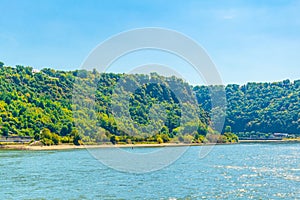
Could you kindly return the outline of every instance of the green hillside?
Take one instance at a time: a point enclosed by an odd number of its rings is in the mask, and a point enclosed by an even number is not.
[[[287,80],[282,82],[272,83],[250,83],[244,86],[228,85],[225,89],[228,102],[224,130],[226,134],[215,137],[216,132],[211,125],[211,111],[210,90],[215,91],[220,90],[220,86],[199,86],[193,87],[180,79],[173,77],[163,77],[156,74],[146,75],[133,75],[106,73],[99,74],[96,70],[90,71],[81,70],[69,71],[57,71],[52,69],[34,70],[30,67],[17,66],[12,68],[0,65],[0,134],[4,136],[30,136],[47,144],[57,144],[63,142],[67,143],[72,142],[78,144],[82,141],[87,143],[106,142],[120,143],[143,142],[153,143],[170,142],[204,142],[214,140],[221,142],[229,142],[237,140],[236,136],[229,134],[230,127],[225,131],[225,126],[231,126],[232,132],[239,132],[256,134],[257,132],[272,133],[276,132],[295,133],[300,133],[300,116],[299,111],[300,81],[291,82]],[[195,93],[198,103],[192,98]],[[128,110],[128,115],[123,115],[124,110]],[[73,94],[78,101],[74,102]],[[129,88],[135,88],[133,92]]]
[[[300,134],[300,80],[292,82],[285,80],[281,82],[267,83],[248,83],[245,85],[241,85],[231,84],[226,86],[226,91],[227,105],[225,125],[227,126],[231,126],[234,133],[240,133],[237,135],[250,137],[249,136],[259,134],[281,133]],[[207,114],[211,112],[211,103],[209,91],[218,91],[218,86],[212,86],[208,87],[204,86],[196,86],[194,89],[198,101]]]

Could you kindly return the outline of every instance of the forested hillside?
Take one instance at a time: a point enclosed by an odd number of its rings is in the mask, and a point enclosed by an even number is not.
[[[226,119],[225,124],[232,127],[232,131],[236,133],[241,132],[250,134],[255,132],[268,133],[272,133],[276,132],[287,133],[300,134],[300,80],[292,82],[285,80],[281,82],[267,83],[248,83],[242,86],[234,84],[227,85],[225,89],[226,93],[227,102]],[[211,103],[209,91],[217,91],[219,86],[196,86],[194,89],[198,101],[207,113],[211,113]]]
[[[92,142],[111,142],[115,143],[146,142],[167,142],[171,141],[188,142],[205,142],[205,136],[208,132],[212,134],[217,133],[209,127],[209,118],[203,117],[205,112],[197,107],[192,97],[192,87],[176,77],[166,78],[153,74],[151,78],[147,75],[99,74],[95,69],[91,72],[83,70],[67,71],[56,71],[52,69],[34,70],[30,67],[17,66],[13,67],[7,67],[1,66],[0,71],[0,117],[1,136],[30,136],[47,144],[63,142],[71,142],[78,143],[80,138],[87,143]],[[121,85],[119,88],[123,96],[130,96],[129,104],[116,94],[116,84],[124,81],[137,88],[132,94]],[[130,115],[122,118],[117,121],[112,112],[112,106],[122,108],[126,104]],[[180,105],[176,96],[169,88],[172,86],[184,99],[184,106]],[[76,103],[72,102],[73,87],[81,91],[75,95],[80,101]],[[96,102],[94,106],[91,98],[84,96],[86,92],[94,92]],[[160,83],[145,84],[139,85],[138,82],[145,80],[147,83],[150,79]],[[150,112],[154,112],[158,118],[153,120]],[[148,130],[157,131],[147,135]],[[191,116],[183,115],[183,111]],[[95,131],[95,125],[100,128]],[[119,99],[113,98],[116,95]],[[161,105],[161,107],[154,106]]]
[[[52,69],[34,70],[30,67],[17,66],[13,67],[6,67],[0,64],[0,134],[4,136],[30,136],[47,144],[66,142],[80,143],[80,138],[86,142],[102,142],[125,143],[146,141],[151,142],[167,142],[171,141],[188,142],[204,142],[217,132],[210,127],[211,122],[210,117],[211,110],[210,91],[216,91],[222,86],[199,86],[193,87],[179,79],[172,77],[163,77],[156,74],[149,75],[133,75],[106,73],[101,75],[95,70],[89,72],[84,70],[66,71],[56,71]],[[287,80],[282,82],[272,83],[249,83],[243,86],[235,85],[228,85],[225,89],[228,102],[226,114],[226,122],[224,127],[231,126],[233,132],[259,132],[270,133],[277,132],[300,133],[300,81],[291,82]],[[83,94],[77,93],[80,102],[77,106],[72,100],[74,86],[82,91],[93,91],[93,87],[97,88],[95,95],[96,105],[92,104],[90,99]],[[223,129],[227,133],[221,137],[222,142],[237,140],[234,136]],[[124,116],[116,117],[117,112],[123,113],[124,109],[129,111],[129,117]],[[147,130],[156,130],[155,134],[147,135]],[[94,131],[93,126],[95,124],[100,127],[100,131]],[[192,100],[195,93],[199,104]],[[152,119],[153,113],[157,114],[157,119]],[[127,87],[136,88],[132,93]],[[125,102],[127,96],[129,104]]]

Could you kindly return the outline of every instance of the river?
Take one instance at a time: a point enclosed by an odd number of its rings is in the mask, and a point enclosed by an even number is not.
[[[199,154],[202,147],[198,146],[191,147],[176,161],[167,167],[157,171],[139,174],[120,172],[105,166],[91,155],[87,149],[71,150],[33,151],[0,150],[0,199],[300,199],[300,143],[274,144],[270,143],[266,144],[257,143],[253,144],[216,145],[206,157],[200,159]],[[134,151],[144,151],[146,148],[135,148]],[[147,148],[147,150],[157,150],[157,148]],[[179,147],[166,147],[170,149]]]

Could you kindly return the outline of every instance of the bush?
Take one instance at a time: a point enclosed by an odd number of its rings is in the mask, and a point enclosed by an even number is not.
[[[117,144],[119,141],[119,137],[114,135],[112,136],[111,136],[110,140],[112,144]]]
[[[50,133],[52,132],[47,128],[46,128],[42,129],[42,130],[40,134],[40,138],[41,142],[45,145],[58,145],[60,142],[60,136],[54,133]]]
[[[194,137],[190,135],[185,135],[183,136],[184,142],[185,143],[192,143],[194,139]]]
[[[41,141],[44,145],[49,146],[54,145],[54,143],[51,139],[45,138],[44,137]]]
[[[166,134],[161,134],[161,137],[164,143],[171,141],[170,140],[169,136]]]
[[[239,140],[237,135],[233,133],[228,132],[230,133],[225,133],[224,135],[226,138],[228,142],[233,143],[237,143]]]
[[[183,143],[184,141],[184,139],[182,135],[179,135],[178,138],[179,142]]]
[[[209,133],[211,134],[207,134],[207,137],[206,135],[208,142],[213,143],[217,143],[219,139],[219,136],[221,135],[217,134],[213,134]]]
[[[52,140],[50,139],[52,139],[52,135],[50,130],[48,128],[44,128],[41,130],[40,137],[41,140],[45,138],[48,139]]]
[[[157,137],[157,143],[161,144],[162,142],[163,144],[163,139],[161,137]]]
[[[60,136],[54,133],[52,133],[52,140],[55,145],[58,145],[60,142]]]
[[[71,141],[70,137],[69,136],[65,136],[61,138],[61,142],[64,143],[70,143]]]
[[[217,143],[227,143],[227,137],[224,135],[220,135],[218,138]]]
[[[126,143],[128,144],[132,144],[132,143],[131,139],[126,139]]]
[[[204,135],[199,135],[198,139],[195,141],[198,143],[204,143],[208,142],[208,141]]]
[[[8,136],[9,135],[9,131],[7,127],[3,127],[2,130],[2,135],[4,136]]]

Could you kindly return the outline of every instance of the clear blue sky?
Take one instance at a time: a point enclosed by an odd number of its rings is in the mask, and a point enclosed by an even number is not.
[[[125,30],[144,27],[163,27],[176,30],[191,37],[204,47],[216,65],[225,83],[244,83],[250,81],[275,81],[289,78],[290,80],[300,79],[300,1],[268,1],[264,0],[244,1],[232,1],[214,0],[204,1],[194,0],[177,1],[139,0],[127,1],[123,0],[117,1],[57,1],[51,0],[47,1],[37,0],[26,1],[0,0],[1,11],[0,22],[0,60],[7,65],[29,65],[39,69],[45,67],[68,70],[78,68],[89,53],[96,45],[111,36]],[[174,67],[180,71],[180,62],[173,63]],[[194,84],[198,82],[191,77],[190,82]]]

